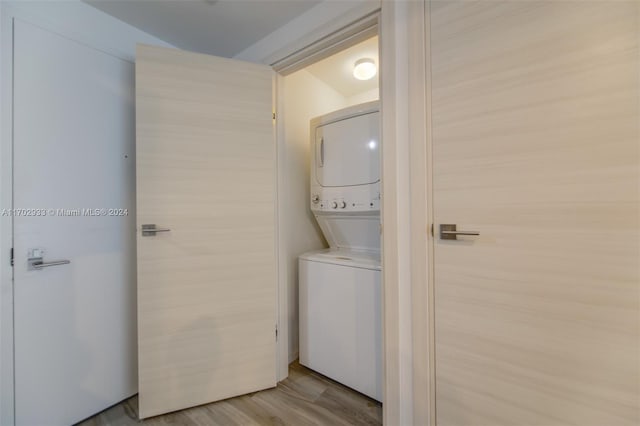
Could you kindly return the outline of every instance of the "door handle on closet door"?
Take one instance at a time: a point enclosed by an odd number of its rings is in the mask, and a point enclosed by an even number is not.
[[[476,231],[461,231],[457,230],[457,224],[440,224],[440,240],[457,240],[457,236],[460,235],[474,236],[478,236],[481,234]]]

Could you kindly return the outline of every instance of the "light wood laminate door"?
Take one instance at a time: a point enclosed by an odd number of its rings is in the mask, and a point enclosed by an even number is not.
[[[459,230],[479,231],[480,235],[435,241],[435,290],[436,406],[437,425],[639,425],[639,288],[640,282],[639,109],[639,2],[481,2],[434,2],[430,3],[434,181],[434,214],[437,234],[439,224],[457,224]]]
[[[138,312],[140,417],[144,418],[275,386],[276,265],[275,260],[275,149],[272,118],[272,71],[265,66],[165,48],[138,46],[136,65]],[[171,230],[143,237],[141,228],[144,223]]]

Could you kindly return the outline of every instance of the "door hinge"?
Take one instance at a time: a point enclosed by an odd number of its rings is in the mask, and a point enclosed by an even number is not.
[[[274,112],[273,111],[272,116],[273,120],[277,119],[276,118],[276,113]]]
[[[10,266],[14,266],[14,250],[12,247],[10,250]]]
[[[434,237],[434,225],[432,222],[430,229],[431,236]]]
[[[275,328],[275,332],[276,342],[278,339],[278,329],[277,324]]]

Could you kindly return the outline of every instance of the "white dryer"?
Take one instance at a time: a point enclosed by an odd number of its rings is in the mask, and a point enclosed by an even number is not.
[[[377,400],[382,401],[382,326],[380,244],[380,149],[379,102],[371,102],[342,110],[311,120],[310,207],[329,245],[329,249],[303,254],[299,259],[300,363]]]

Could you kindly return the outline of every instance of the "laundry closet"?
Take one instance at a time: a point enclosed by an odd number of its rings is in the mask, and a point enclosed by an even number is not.
[[[280,256],[281,280],[286,279],[289,337],[289,362],[299,358],[300,363],[377,400],[382,401],[382,338],[380,236],[380,155],[381,149],[378,74],[378,36],[373,36],[280,79],[284,96],[283,136],[280,140],[279,171],[282,175],[279,200],[280,220],[283,225]],[[359,75],[362,65],[371,68],[372,75]]]

